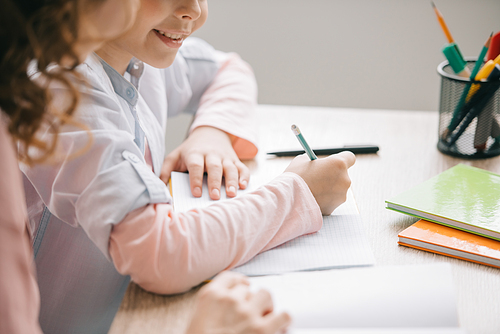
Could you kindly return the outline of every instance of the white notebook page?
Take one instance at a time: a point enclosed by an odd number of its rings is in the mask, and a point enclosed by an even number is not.
[[[337,208],[332,215],[323,218],[324,223],[322,229],[316,233],[299,237],[258,255],[244,264],[232,270],[250,276],[270,275],[296,271],[313,270],[359,266],[369,266],[375,263],[374,257],[367,238],[363,230],[363,223],[359,213],[351,190],[349,190],[346,202]],[[185,212],[193,208],[202,208],[218,201],[210,200],[205,176],[202,197],[196,199],[191,193],[189,183],[189,174],[173,172],[171,177],[174,208],[177,212]],[[251,191],[267,181],[252,176],[248,189],[238,191],[238,196]],[[226,196],[224,187],[221,187],[221,200],[230,200]]]
[[[344,328],[340,329],[313,329],[309,328],[305,329],[292,329],[288,331],[287,330],[287,334],[466,334],[466,330],[456,327],[446,328],[440,327],[434,328],[430,328],[424,327],[426,328],[365,328],[361,329],[357,328],[348,329]]]
[[[265,289],[271,293],[276,311],[287,311],[293,318],[292,328],[425,328],[458,328],[458,318],[455,294],[452,277],[451,266],[444,262],[424,265],[378,266],[367,268],[353,268],[342,270],[332,270],[303,273],[290,273],[281,275],[250,278],[252,290]]]

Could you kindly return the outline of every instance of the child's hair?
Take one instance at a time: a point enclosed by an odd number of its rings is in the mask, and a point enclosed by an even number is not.
[[[60,126],[71,122],[71,117],[77,107],[79,99],[78,91],[70,81],[67,74],[74,71],[79,62],[78,57],[72,49],[77,39],[78,26],[79,4],[82,0],[0,0],[1,5],[0,16],[0,110],[5,113],[9,132],[18,143],[20,161],[31,164],[45,160],[55,150]],[[67,87],[70,103],[62,110],[57,110],[51,103],[51,96],[48,90],[48,85],[55,80]],[[43,141],[37,138],[37,131],[42,127],[51,134],[49,141]],[[43,80],[33,81],[29,74],[36,71]],[[36,155],[29,154],[30,147],[36,148]],[[102,2],[104,0],[84,0],[91,3]],[[52,66],[61,64],[64,59],[64,66]]]

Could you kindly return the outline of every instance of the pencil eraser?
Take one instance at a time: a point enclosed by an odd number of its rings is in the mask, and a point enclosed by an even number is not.
[[[465,70],[467,64],[466,62],[462,57],[455,43],[448,43],[450,44],[446,44],[443,48],[442,51],[449,63],[455,73],[458,74]]]
[[[500,31],[495,34],[492,37],[488,51],[486,58],[486,61],[495,59],[500,53]]]

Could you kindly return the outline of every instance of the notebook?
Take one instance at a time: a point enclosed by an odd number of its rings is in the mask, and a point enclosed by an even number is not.
[[[411,189],[387,201],[387,208],[423,219],[491,238],[500,240],[500,175],[481,169],[459,164],[422,183]]]
[[[248,262],[232,270],[250,276],[270,275],[296,271],[341,268],[360,266],[370,266],[376,262],[368,239],[363,229],[363,223],[358,211],[352,192],[349,190],[346,202],[337,208],[331,216],[323,217],[323,226],[321,230],[315,233],[298,237],[270,250],[260,253]],[[174,210],[178,212],[185,212],[193,208],[202,208],[217,202],[209,198],[205,176],[202,192],[202,197],[198,198],[193,197],[190,190],[188,174],[184,173],[173,172],[171,176],[172,193]],[[267,181],[256,176],[251,178],[248,188],[238,192],[238,196],[248,193]],[[226,196],[224,187],[221,187],[221,200],[232,200]]]
[[[455,292],[450,264],[444,263],[435,263],[423,265],[381,266],[310,272],[306,273],[300,272],[274,276],[253,277],[249,279],[253,290],[265,289],[270,291],[276,312],[287,311],[291,316],[293,321],[289,333],[295,334],[306,333],[464,333],[459,329]]]
[[[418,249],[452,257],[498,268],[500,268],[500,241],[495,240],[448,227],[423,220],[420,220],[403,231],[398,236],[400,245],[406,246]]]
[[[466,334],[465,330],[458,328],[380,328],[376,328],[368,329],[364,328],[360,329],[356,328],[343,328],[341,329],[296,329],[288,331],[287,334]]]

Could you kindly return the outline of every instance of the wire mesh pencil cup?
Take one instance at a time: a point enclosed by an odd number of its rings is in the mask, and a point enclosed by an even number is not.
[[[456,75],[446,60],[438,66],[437,70],[441,78],[440,104],[439,111],[439,140],[437,146],[438,150],[445,154],[461,158],[476,159],[488,158],[500,155],[500,81],[496,80],[491,82],[473,81]],[[467,59],[467,65],[471,71],[476,61],[475,59]]]

